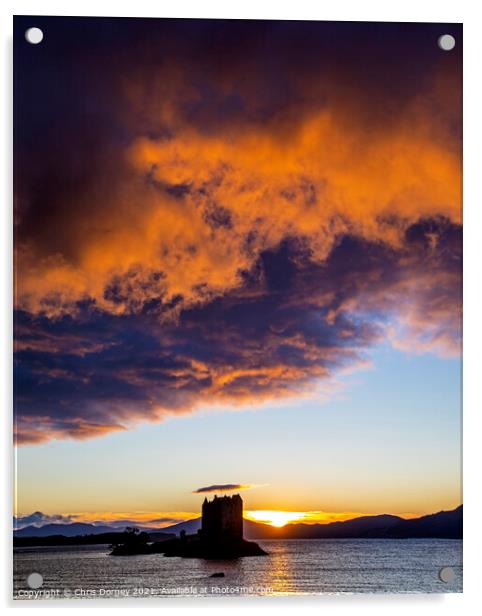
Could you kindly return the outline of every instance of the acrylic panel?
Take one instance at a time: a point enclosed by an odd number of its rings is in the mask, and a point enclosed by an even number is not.
[[[13,541],[14,597],[20,599],[143,598],[345,593],[438,593],[462,591],[461,388],[462,236],[461,169],[462,24],[39,17],[14,18],[14,379],[15,499]]]

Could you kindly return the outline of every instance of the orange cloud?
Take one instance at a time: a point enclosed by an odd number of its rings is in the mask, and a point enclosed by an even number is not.
[[[367,363],[366,348],[385,338],[403,350],[454,355],[460,346],[461,274],[460,55],[426,47],[435,26],[428,24],[409,26],[411,46],[400,44],[400,32],[390,24],[365,25],[228,22],[140,22],[118,24],[132,44],[115,49],[98,40],[89,54],[71,44],[68,75],[53,56],[42,74],[49,83],[35,107],[21,76],[35,72],[34,60],[19,54],[18,118],[15,187],[16,426],[19,442],[42,442],[50,438],[85,438],[194,410],[201,405],[242,404],[309,393],[320,382],[327,383],[337,371]],[[64,78],[85,75],[80,91],[77,81],[57,91]],[[60,130],[47,130],[46,108]]]
[[[98,308],[115,314],[136,313],[152,300],[162,297],[166,305],[182,296],[181,306],[197,305],[240,286],[240,271],[249,270],[263,250],[274,249],[283,239],[294,236],[305,239],[313,260],[323,263],[340,234],[354,233],[368,240],[401,247],[405,230],[420,218],[441,216],[460,223],[460,162],[458,153],[431,140],[426,125],[430,120],[407,110],[396,126],[380,134],[368,135],[362,126],[344,128],[333,111],[325,111],[298,121],[288,140],[284,135],[279,136],[270,128],[248,128],[228,134],[205,135],[188,127],[170,139],[135,138],[125,152],[130,169],[126,177],[115,177],[114,201],[107,209],[103,232],[79,237],[75,263],[59,254],[40,259],[29,246],[20,244],[17,254],[18,269],[16,307],[53,316],[75,312],[78,301],[94,301]],[[180,192],[175,198],[171,193],[177,188]],[[115,300],[109,290],[116,288]]]

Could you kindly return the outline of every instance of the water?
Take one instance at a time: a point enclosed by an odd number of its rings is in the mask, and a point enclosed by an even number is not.
[[[24,598],[28,588],[26,579],[31,572],[40,572],[44,579],[42,598],[64,597],[75,598],[149,597],[207,595],[289,595],[329,593],[425,593],[462,592],[462,541],[426,539],[385,540],[363,539],[314,540],[275,540],[258,542],[270,555],[263,557],[242,558],[232,561],[209,561],[198,559],[169,558],[158,554],[123,557],[109,556],[109,546],[75,546],[14,549],[14,593],[17,598]],[[448,566],[454,568],[455,576],[453,583],[447,584],[438,579],[440,568]],[[226,577],[218,578],[209,577],[216,572],[224,572]]]

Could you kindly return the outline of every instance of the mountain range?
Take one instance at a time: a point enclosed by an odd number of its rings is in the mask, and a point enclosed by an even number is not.
[[[292,523],[280,528],[244,519],[244,535],[246,539],[315,539],[324,538],[328,539],[341,538],[437,538],[462,539],[463,505],[451,511],[444,511],[408,520],[397,516],[386,514],[360,517],[345,521],[325,524],[314,524]],[[14,538],[45,537],[56,535],[67,537],[94,535],[124,531],[126,527],[120,527],[116,524],[93,524],[76,522],[74,523],[53,523],[38,527],[31,525],[14,531]],[[200,517],[159,529],[146,526],[140,526],[134,522],[126,522],[126,526],[135,526],[153,535],[157,533],[173,533],[177,535],[183,530],[188,534],[195,534],[202,524]]]

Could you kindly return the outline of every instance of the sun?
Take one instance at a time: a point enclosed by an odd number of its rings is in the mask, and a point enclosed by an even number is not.
[[[245,511],[245,517],[249,520],[268,524],[277,527],[282,527],[289,523],[301,520],[304,516],[304,512],[296,512],[277,510],[256,510],[254,511]]]

